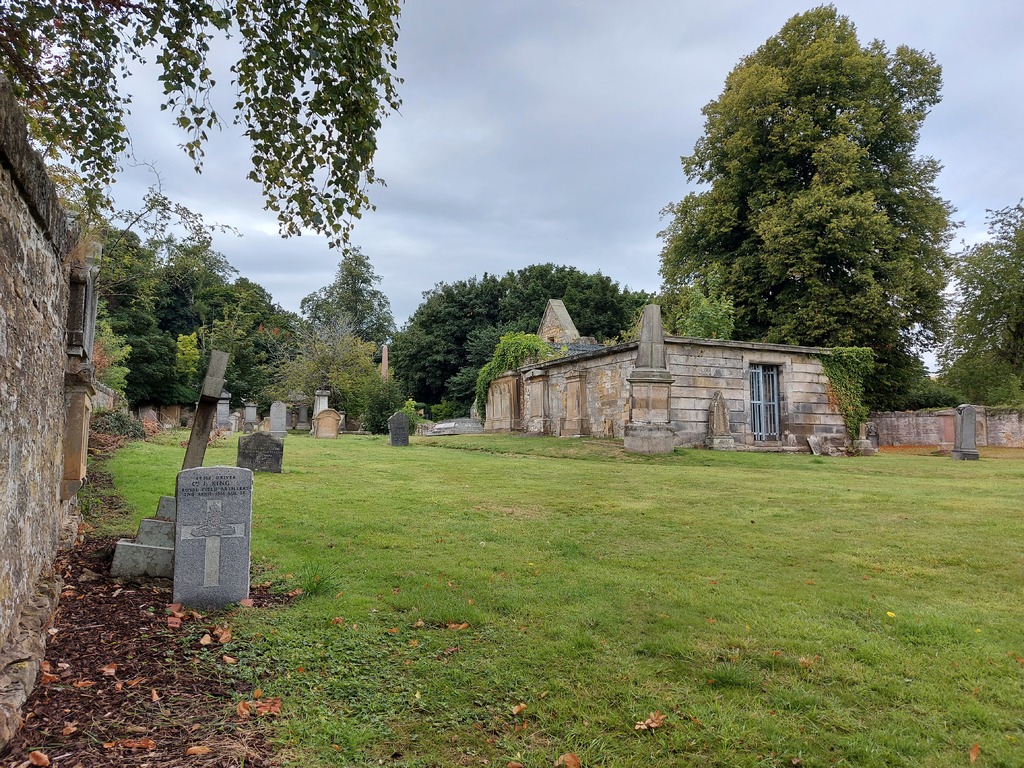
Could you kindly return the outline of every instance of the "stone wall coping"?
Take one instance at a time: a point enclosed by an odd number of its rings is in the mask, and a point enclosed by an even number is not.
[[[664,336],[665,343],[755,351],[771,351],[795,354],[814,355],[829,354],[829,348],[768,343],[694,338],[696,337]],[[536,371],[548,369],[571,363],[573,364],[638,348],[639,341],[630,341],[592,351],[531,364],[521,367],[519,371]]]
[[[72,252],[78,241],[78,228],[68,218],[63,210],[55,187],[48,175],[44,161],[33,149],[28,139],[27,125],[10,82],[0,76],[0,163],[10,170],[13,179],[32,214],[58,255],[62,259]]]

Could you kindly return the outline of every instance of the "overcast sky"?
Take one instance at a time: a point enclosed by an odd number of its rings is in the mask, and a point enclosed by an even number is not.
[[[653,291],[659,289],[660,209],[692,190],[679,164],[703,132],[702,107],[721,93],[727,74],[793,16],[814,6],[787,0],[630,0],[405,0],[398,49],[403,107],[384,122],[375,166],[388,185],[371,191],[377,208],[357,223],[352,240],[371,258],[400,327],[433,285],[550,261],[606,274],[625,286]],[[944,70],[943,99],[924,123],[919,150],[944,164],[938,187],[964,224],[956,238],[976,242],[985,232],[985,210],[1013,205],[1024,193],[1024,151],[1020,148],[1024,115],[1024,4],[1016,0],[860,0],[836,4],[856,24],[862,45],[877,37],[893,49],[902,43],[934,54]],[[274,215],[264,210],[258,186],[245,180],[249,149],[235,127],[224,130],[209,144],[204,174],[197,176],[177,146],[183,139],[142,82],[133,85],[136,102],[129,124],[137,159],[152,164],[161,176],[164,192],[214,221],[236,227],[243,236],[218,235],[214,244],[241,274],[263,285],[284,308],[298,311],[300,299],[331,281],[341,255],[316,236],[281,239]],[[149,170],[127,168],[113,192],[120,206],[136,206],[154,177]],[[225,112],[234,98],[225,76],[214,106]]]

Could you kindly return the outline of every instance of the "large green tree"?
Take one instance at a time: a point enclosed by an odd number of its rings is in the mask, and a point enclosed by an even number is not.
[[[878,363],[867,393],[874,406],[893,406],[920,368],[915,353],[934,346],[941,334],[949,259],[946,249],[952,233],[951,206],[939,197],[935,184],[940,167],[935,159],[916,155],[921,123],[939,99],[942,71],[931,55],[902,46],[891,52],[878,40],[862,46],[851,21],[829,5],[796,16],[730,73],[721,96],[704,107],[705,133],[682,163],[688,178],[710,186],[668,207],[661,270],[667,285],[700,283],[717,271],[735,304],[735,338],[812,345],[871,347]]]
[[[29,110],[35,133],[44,145],[65,147],[86,179],[93,205],[101,204],[101,191],[115,175],[119,157],[130,144],[123,121],[132,96],[122,91],[123,79],[135,62],[152,59],[158,67],[165,107],[185,134],[184,149],[199,170],[208,133],[224,122],[210,100],[216,77],[210,55],[213,41],[232,35],[237,36],[239,57],[231,66],[234,122],[243,125],[252,144],[252,167],[247,176],[261,185],[269,208],[277,212],[283,233],[297,235],[302,225],[328,235],[335,243],[346,234],[346,223],[368,205],[366,185],[376,180],[371,165],[376,148],[375,134],[385,113],[398,107],[395,46],[400,0],[20,0],[0,3],[0,74],[10,80]]]
[[[1024,202],[1013,206],[989,213],[989,240],[966,248],[958,257],[955,274],[958,296],[951,335],[942,352],[943,380],[972,402],[991,405],[1024,404]]]
[[[332,283],[307,296],[301,301],[300,308],[303,316],[315,326],[334,326],[339,323],[348,324],[355,336],[379,346],[387,342],[396,331],[388,297],[377,287],[382,279],[375,272],[369,258],[357,247],[346,249]]]

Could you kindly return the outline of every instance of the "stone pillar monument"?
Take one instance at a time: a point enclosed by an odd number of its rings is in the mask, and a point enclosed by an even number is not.
[[[313,409],[313,418],[315,419],[320,412],[328,408],[328,398],[330,394],[330,390],[316,390]]]
[[[667,367],[660,305],[647,305],[644,309],[638,350],[635,366],[627,378],[630,387],[629,420],[624,429],[624,447],[627,452],[638,453],[671,453],[675,447],[675,435],[670,423],[670,395],[673,378]]]

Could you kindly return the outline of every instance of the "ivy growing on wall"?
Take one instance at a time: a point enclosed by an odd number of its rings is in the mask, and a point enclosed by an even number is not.
[[[819,356],[823,368],[828,378],[828,394],[830,407],[842,415],[850,439],[856,439],[861,425],[867,421],[868,409],[864,402],[864,381],[874,368],[874,354],[871,349],[860,347],[833,347],[829,352]]]
[[[515,369],[528,362],[537,362],[552,357],[554,353],[550,345],[535,334],[513,332],[501,336],[491,360],[481,368],[477,378],[476,393],[476,402],[478,414],[483,418],[485,411],[487,394],[490,383],[506,371]]]

